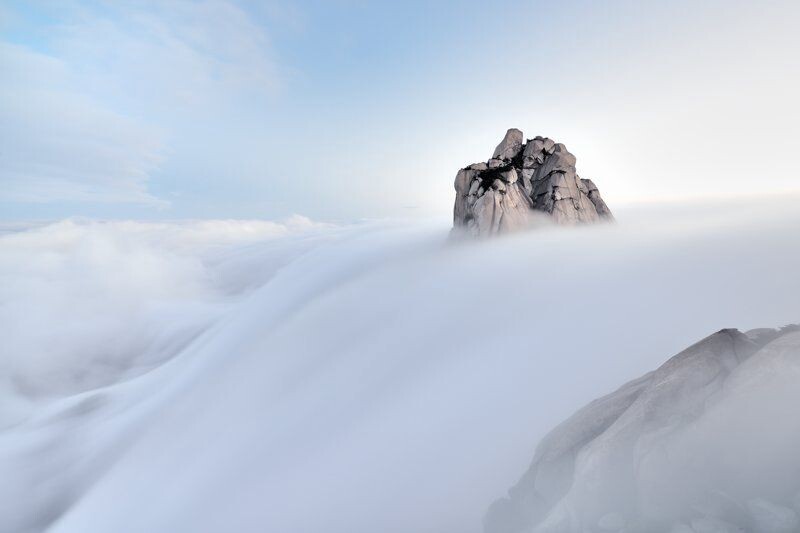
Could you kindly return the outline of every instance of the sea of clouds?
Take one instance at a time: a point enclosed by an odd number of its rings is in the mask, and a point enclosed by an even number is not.
[[[111,222],[72,219],[45,224],[7,226],[0,239],[0,532],[324,531],[328,532],[479,532],[486,507],[516,481],[529,464],[538,439],[581,405],[652,369],[686,346],[723,327],[773,327],[800,321],[800,249],[797,198],[714,205],[652,206],[620,212],[618,224],[576,228],[547,227],[490,241],[466,242],[450,239],[448,221],[369,221],[345,225],[318,224],[297,216],[284,222],[251,221]]]

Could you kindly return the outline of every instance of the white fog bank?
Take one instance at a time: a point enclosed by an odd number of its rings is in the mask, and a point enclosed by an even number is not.
[[[488,505],[516,482],[529,464],[539,438],[583,404],[656,367],[683,348],[724,327],[773,327],[800,321],[800,213],[795,199],[715,206],[664,207],[618,214],[619,224],[580,228],[544,228],[491,241],[456,244],[448,239],[448,222],[367,222],[346,226],[322,225],[298,218],[286,222],[216,221],[171,223],[66,221],[0,234],[0,531],[107,532],[478,532]]]

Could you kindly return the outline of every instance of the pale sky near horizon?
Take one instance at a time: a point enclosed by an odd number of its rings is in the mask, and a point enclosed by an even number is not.
[[[350,220],[363,217],[448,215],[452,205],[452,181],[458,167],[487,158],[508,127],[519,127],[529,137],[545,135],[564,143],[578,157],[578,174],[595,180],[611,207],[633,202],[768,194],[800,190],[796,160],[800,119],[800,3],[795,1],[549,2],[530,1],[374,2],[356,0],[243,2],[213,0],[161,2],[0,2],[0,218],[7,220],[82,216],[108,218],[281,218],[294,213],[325,220]]]

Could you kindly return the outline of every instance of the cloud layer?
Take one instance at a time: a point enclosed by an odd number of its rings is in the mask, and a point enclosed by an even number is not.
[[[38,530],[55,519],[54,532],[133,531],[478,531],[484,511],[524,470],[541,435],[584,403],[653,368],[684,347],[722,327],[772,326],[797,321],[799,255],[792,246],[799,220],[792,201],[759,204],[671,208],[647,214],[621,213],[618,226],[541,230],[488,242],[455,245],[447,241],[447,224],[370,223],[348,228],[226,222],[167,224],[62,222],[0,237],[6,353],[3,374],[14,377],[2,387],[5,429],[0,432],[0,517],[9,528]]]

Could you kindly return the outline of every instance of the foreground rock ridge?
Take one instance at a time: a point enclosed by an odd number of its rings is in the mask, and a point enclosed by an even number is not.
[[[788,326],[777,330],[759,329],[743,333],[734,329],[722,330],[679,353],[656,370],[587,405],[548,434],[537,447],[532,464],[506,498],[494,502],[484,520],[485,533],[647,532],[652,533],[800,532],[800,419],[797,412],[800,398],[800,326]]]
[[[519,230],[529,226],[537,213],[548,215],[558,224],[589,223],[613,219],[611,212],[602,198],[596,185],[589,179],[581,179],[576,172],[576,158],[562,144],[541,136],[525,141],[522,130],[511,128],[487,162],[476,163],[459,170],[455,179],[454,230],[464,230],[473,236],[485,236]]]

